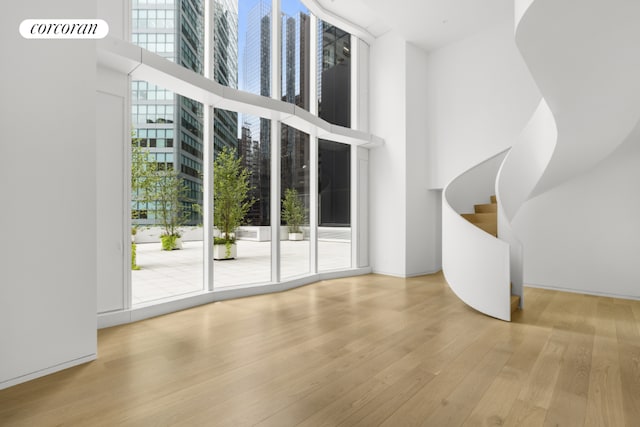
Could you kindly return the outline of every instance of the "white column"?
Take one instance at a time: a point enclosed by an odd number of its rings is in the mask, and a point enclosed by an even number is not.
[[[310,135],[310,172],[310,188],[309,192],[310,196],[309,209],[310,243],[310,273],[313,274],[317,273],[318,269],[318,257],[317,259],[318,247],[317,237],[318,231],[318,146],[318,140],[315,129]]]
[[[214,107],[211,105],[204,105],[203,108],[203,255],[204,259],[203,266],[204,289],[209,291],[213,290],[214,277],[213,264],[213,175],[214,150],[213,148],[214,130]],[[210,0],[205,0],[204,26],[205,30],[204,37],[204,76],[207,78],[213,78],[213,22],[214,6]]]
[[[275,283],[280,281],[280,239],[281,205],[280,197],[281,191],[281,123],[277,120],[271,120],[271,145],[270,149],[271,157],[271,194],[270,198],[271,218],[271,281]],[[282,39],[280,9],[280,0],[272,0],[271,45],[271,97],[275,99],[281,99],[281,53]]]
[[[360,207],[358,201],[358,182],[359,174],[358,147],[355,145],[351,145],[350,160],[350,196],[351,236],[351,267],[358,267],[359,229],[359,215]],[[350,35],[350,51],[351,55],[350,64],[350,105],[350,124],[352,129],[359,129],[358,110],[359,81],[358,77],[359,71],[359,53],[358,45],[359,41],[354,35]]]
[[[271,39],[271,97],[275,99],[281,99],[281,60],[282,38],[281,23],[280,0],[272,0]]]
[[[318,69],[318,63],[317,59],[318,55],[318,27],[319,21],[315,15],[311,14],[310,17],[310,58],[309,95],[310,99],[309,104],[309,110],[311,114],[317,115],[318,113],[317,87],[318,81],[317,77]]]
[[[351,56],[350,61],[350,102],[351,106],[350,111],[351,129],[360,129],[359,116],[359,71],[360,67],[359,54],[359,39],[353,35],[350,35],[350,52]]]
[[[272,120],[271,125],[271,145],[270,149],[271,157],[271,190],[270,195],[271,201],[270,205],[271,217],[271,281],[275,283],[280,281],[280,225],[281,209],[280,192],[281,180],[281,160],[280,156],[281,136],[281,130],[279,121]]]
[[[124,116],[123,120],[125,125],[123,130],[124,136],[124,151],[123,149],[124,156],[123,163],[124,167],[125,185],[123,189],[125,198],[124,203],[124,219],[125,229],[123,230],[124,238],[123,242],[127,242],[131,238],[132,222],[131,213],[132,197],[132,193],[131,189],[132,181],[131,171],[132,167],[132,147],[132,133],[133,125],[131,121],[131,96],[132,78],[127,75],[127,87],[124,105]],[[132,307],[133,299],[132,293],[133,289],[132,268],[130,266],[132,258],[132,246],[125,243],[123,252],[125,257],[123,266],[127,266],[124,271],[123,294],[123,309],[129,309]]]
[[[214,35],[213,26],[213,22],[214,6],[210,0],[205,0],[204,9],[204,76],[209,79],[213,79],[213,49],[214,43],[213,39]]]
[[[358,188],[359,190],[359,169],[360,165],[358,157],[358,146],[354,145],[351,145],[350,158],[350,217],[351,239],[351,268],[359,267],[358,257],[359,251],[359,213],[361,209],[359,205]]]
[[[214,276],[213,265],[213,180],[214,144],[213,146],[214,131],[214,107],[210,105],[205,105],[203,109],[203,196],[203,226],[204,286],[205,290],[213,291],[213,280]]]

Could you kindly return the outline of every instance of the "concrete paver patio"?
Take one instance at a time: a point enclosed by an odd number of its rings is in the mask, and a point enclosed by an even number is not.
[[[174,251],[162,251],[159,243],[137,243],[137,263],[141,269],[132,272],[132,304],[136,305],[199,291],[203,290],[203,245],[201,241],[183,242],[183,249]],[[271,282],[271,243],[242,240],[237,240],[238,257],[234,260],[214,261],[214,288],[221,288]],[[281,241],[281,278],[285,279],[303,275],[309,273],[309,259],[310,241]],[[318,269],[322,271],[349,268],[351,264],[351,243],[347,240],[318,240]]]

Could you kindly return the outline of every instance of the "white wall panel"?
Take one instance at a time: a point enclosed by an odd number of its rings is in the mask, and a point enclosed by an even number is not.
[[[98,67],[98,81],[96,127],[97,149],[96,163],[97,185],[97,286],[98,313],[124,309],[126,305],[128,262],[125,266],[125,228],[125,208],[123,194],[126,190],[124,161],[125,157],[123,141],[127,134],[126,103],[128,95],[128,81],[127,76]]]
[[[0,70],[0,127],[2,131],[0,181],[2,207],[0,217],[5,245],[0,260],[1,281],[0,294],[0,388],[96,358],[96,159],[95,134],[96,64],[95,41],[81,40],[24,40],[16,30],[22,20],[30,18],[90,18],[96,16],[95,3],[78,0],[59,2],[28,0],[14,3],[4,9],[0,21],[0,44],[3,54]]]
[[[540,100],[540,95],[515,45],[513,33],[513,23],[508,21],[468,38],[430,53],[427,77],[427,106],[424,119],[429,123],[430,158],[429,167],[431,172],[429,186],[433,188],[442,188],[454,177],[485,159],[511,146],[532,115]]]

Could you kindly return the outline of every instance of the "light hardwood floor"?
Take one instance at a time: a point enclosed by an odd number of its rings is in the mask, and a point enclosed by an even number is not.
[[[498,425],[521,426],[638,426],[640,422],[640,302],[526,288],[526,311],[516,313],[512,323],[491,319],[468,308],[453,295],[440,274],[407,279],[372,275],[322,282],[281,293],[220,302],[132,324],[99,331],[99,360],[0,391],[0,426],[116,426],[174,426],[338,426],[475,426]]]

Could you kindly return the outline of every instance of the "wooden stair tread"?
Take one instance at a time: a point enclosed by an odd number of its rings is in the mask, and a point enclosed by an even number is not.
[[[497,203],[497,199],[495,195],[491,195],[490,198],[490,202],[493,203]]]
[[[480,204],[474,205],[475,214],[476,213],[493,213],[497,212],[497,204],[495,203],[490,203],[488,204]]]
[[[497,237],[497,224],[495,223],[479,222],[478,223],[474,223],[474,225],[486,232],[493,235],[495,237]]]
[[[473,223],[484,222],[493,222],[497,223],[497,213],[491,212],[486,213],[477,213],[461,214],[464,218]]]

